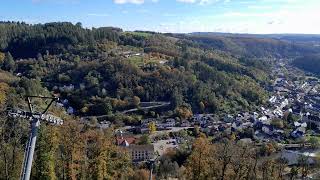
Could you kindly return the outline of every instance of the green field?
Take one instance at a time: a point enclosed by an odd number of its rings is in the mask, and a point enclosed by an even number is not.
[[[143,63],[143,57],[139,56],[133,56],[128,58],[129,63],[134,64],[138,66],[139,66],[143,65],[144,61]]]
[[[152,35],[153,34],[142,32],[124,32],[125,35],[132,35],[141,36],[146,38]]]

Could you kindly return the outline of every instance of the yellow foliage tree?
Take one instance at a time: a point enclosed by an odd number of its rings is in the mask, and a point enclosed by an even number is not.
[[[199,180],[206,179],[210,178],[210,171],[214,162],[213,160],[212,162],[213,149],[209,142],[207,138],[199,137],[201,138],[197,138],[193,144],[193,149],[191,154],[188,158],[186,166],[186,171],[187,175],[190,179]]]
[[[204,112],[205,110],[205,104],[201,101],[199,104],[199,105],[201,112]]]
[[[5,54],[1,52],[0,53],[0,66],[3,62],[5,57]]]
[[[156,126],[155,122],[150,122],[148,125],[150,135],[151,134],[153,134],[156,130]]]
[[[6,102],[7,94],[9,90],[9,88],[10,88],[8,84],[4,83],[0,83],[0,107]]]
[[[139,169],[141,170],[137,170],[134,174],[132,178],[132,180],[149,180],[149,171],[145,169]]]
[[[176,113],[180,118],[185,119],[189,118],[193,115],[192,111],[189,107],[185,106],[181,106],[177,107],[175,111],[176,111]]]

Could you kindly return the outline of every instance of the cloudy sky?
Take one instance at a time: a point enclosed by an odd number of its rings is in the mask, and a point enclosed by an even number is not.
[[[221,32],[244,33],[295,33],[320,34],[320,0],[1,0],[0,13],[0,20],[5,21],[24,21],[28,23],[41,23],[59,21],[81,22],[84,27],[89,27],[114,26],[123,28],[125,30],[149,30],[161,32]]]

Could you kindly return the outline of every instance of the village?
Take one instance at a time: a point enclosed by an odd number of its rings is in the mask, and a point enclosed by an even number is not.
[[[165,117],[142,119],[140,126],[129,126],[121,127],[115,130],[116,144],[129,150],[132,156],[132,160],[136,163],[148,161],[162,155],[170,149],[176,149],[182,146],[190,146],[194,137],[192,135],[195,131],[199,131],[213,137],[218,134],[235,134],[237,140],[247,143],[252,143],[259,144],[269,142],[275,142],[279,145],[287,149],[282,156],[297,156],[297,152],[291,150],[304,146],[311,146],[310,142],[310,137],[316,137],[320,131],[320,120],[319,116],[320,108],[320,97],[318,94],[320,87],[317,79],[310,76],[306,76],[300,71],[288,65],[286,61],[279,61],[275,66],[273,73],[275,79],[271,87],[270,97],[266,106],[262,106],[253,112],[240,112],[234,115],[229,114],[219,117],[214,114],[194,114],[191,118],[177,121],[175,118],[163,118]],[[108,121],[101,121],[98,126],[103,129],[112,126],[112,123]],[[297,162],[297,158],[291,158],[292,163]]]
[[[225,135],[234,136],[235,141],[260,145],[264,143],[274,142],[279,146],[285,148],[277,155],[289,158],[290,160],[289,164],[293,165],[298,162],[299,157],[306,154],[305,151],[297,151],[300,147],[310,147],[320,143],[315,141],[320,132],[320,97],[318,92],[320,91],[319,80],[310,74],[305,74],[301,71],[289,65],[289,60],[278,59],[273,68],[272,75],[274,79],[269,88],[268,86],[269,94],[268,102],[263,106],[257,107],[255,111],[249,112],[239,112],[235,114],[224,114],[222,117],[215,114],[193,114],[190,118],[182,119],[172,117],[160,116],[156,118],[150,118],[142,119],[140,125],[117,127],[114,132],[115,136],[115,144],[129,151],[133,162],[138,164],[151,161],[171,150],[177,149],[181,147],[190,148],[195,137],[195,133],[201,132],[214,139],[218,136]],[[124,114],[142,110],[150,110],[165,106],[169,106],[170,102],[140,102],[143,106],[121,112]],[[114,126],[113,123],[107,120],[99,120],[96,126],[100,129],[106,129]],[[67,113],[72,115],[74,111],[72,107],[68,105],[68,100],[63,100],[56,105],[65,108]],[[311,151],[307,148],[307,154],[312,162],[312,156],[316,157],[317,148]],[[82,117],[80,122],[88,124],[91,117]],[[94,118],[104,119],[107,116],[98,116]],[[71,84],[70,87],[62,87],[67,89],[74,88]]]

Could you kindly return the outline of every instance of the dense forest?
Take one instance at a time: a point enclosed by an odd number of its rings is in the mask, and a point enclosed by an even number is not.
[[[173,109],[181,106],[185,106],[196,112],[201,110],[199,104],[205,104],[203,111],[212,112],[222,111],[227,112],[232,112],[239,108],[244,109],[254,108],[258,104],[264,102],[266,93],[262,87],[268,83],[268,62],[263,60],[256,61],[252,58],[244,57],[237,58],[231,54],[213,46],[209,48],[203,46],[196,41],[185,38],[177,38],[157,33],[143,32],[124,32],[117,28],[99,28],[90,30],[82,28],[80,23],[74,25],[70,23],[55,23],[32,25],[21,23],[7,23],[0,23],[1,33],[1,62],[3,70],[20,76],[6,83],[20,91],[20,95],[40,93],[37,89],[45,88],[59,94],[64,98],[68,99],[78,114],[88,115],[107,114],[134,106],[133,99],[138,97],[140,101],[170,101]],[[33,82],[32,87],[33,91],[25,91],[21,86],[29,82]],[[144,55],[128,58],[122,56],[128,52],[140,53]],[[166,64],[159,64],[162,60]]]
[[[115,145],[113,128],[97,132],[94,120],[85,125],[80,123],[80,116],[110,115],[110,121],[118,122],[127,124],[140,122],[142,117],[119,117],[117,113],[130,108],[139,107],[140,102],[160,101],[171,102],[166,115],[185,119],[193,113],[201,112],[222,114],[253,110],[266,101],[268,93],[265,88],[270,82],[270,57],[289,56],[313,50],[276,40],[259,40],[251,38],[238,38],[194,36],[177,34],[165,34],[150,32],[125,32],[118,28],[108,27],[88,29],[82,27],[81,23],[74,24],[65,22],[29,25],[21,22],[0,22],[0,179],[18,179],[28,132],[28,122],[18,118],[11,118],[6,115],[7,110],[13,108],[26,109],[25,95],[54,95],[67,100],[69,106],[74,108],[72,115],[68,115],[65,109],[55,105],[50,109],[51,113],[64,119],[65,123],[60,128],[42,124],[37,144],[32,179],[138,179],[146,175],[145,166],[138,170],[133,167],[128,154]],[[223,179],[255,179],[259,176],[265,179],[281,176],[278,171],[283,162],[270,161],[257,165],[257,159],[260,155],[256,149],[238,144],[228,138],[215,145],[199,133],[194,137],[198,138],[193,145],[180,152],[170,153],[161,160],[164,165],[158,168],[159,176],[166,177],[170,172],[176,177],[200,177],[194,179],[203,179],[213,176]],[[46,102],[36,101],[38,109],[45,107]],[[262,148],[272,151],[273,145]],[[199,164],[194,167],[194,163],[199,160]]]
[[[256,57],[275,57],[280,58],[287,57],[295,57],[300,55],[309,54],[315,53],[319,51],[319,47],[313,46],[304,42],[307,42],[306,38],[310,36],[303,38],[301,36],[261,35],[239,34],[210,33],[192,33],[188,35],[179,35],[178,37],[183,37],[191,40],[198,43],[201,47],[219,49],[237,56]],[[312,39],[317,40],[316,38],[312,38]],[[305,41],[299,42],[303,40]]]
[[[304,56],[294,59],[295,60],[291,63],[295,66],[305,71],[310,72],[315,74],[320,75],[320,58],[319,54],[313,54],[315,55],[310,55]]]

